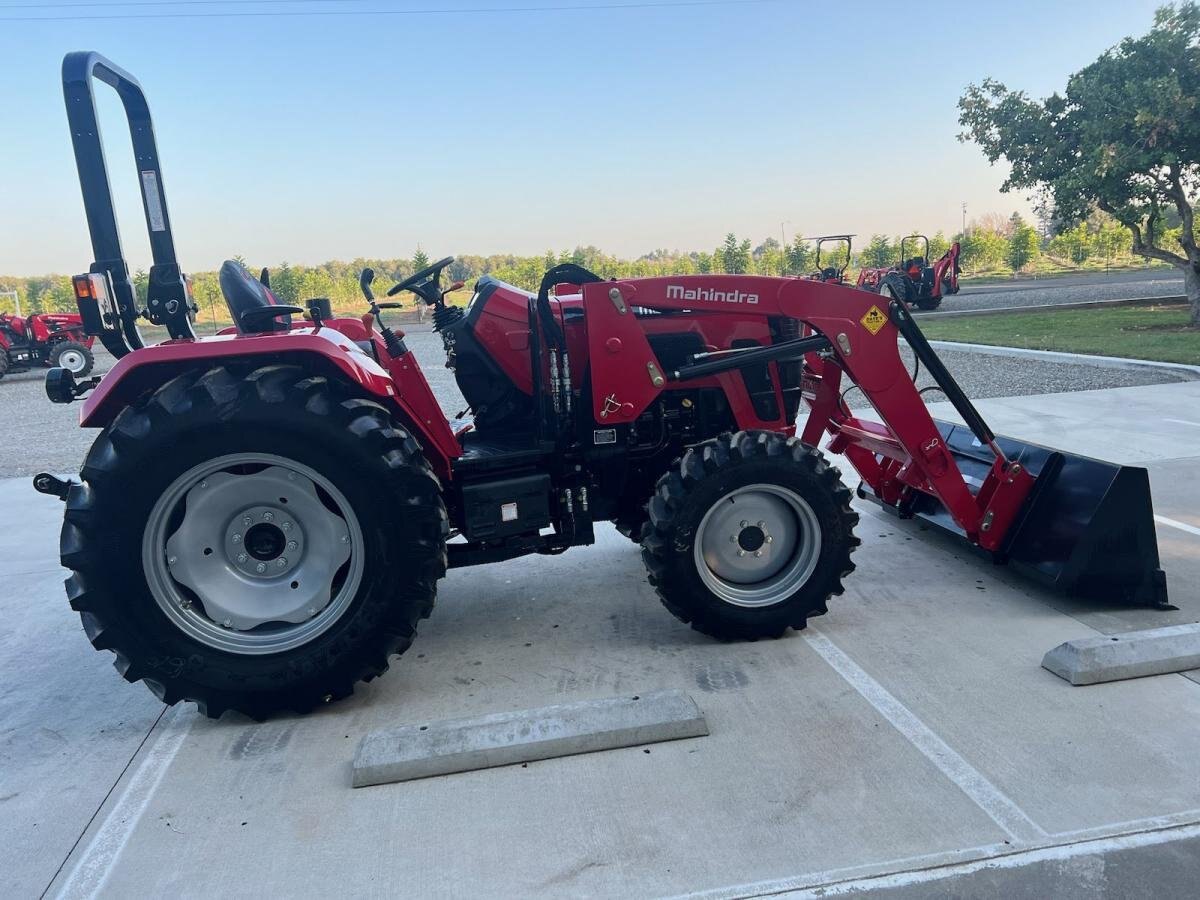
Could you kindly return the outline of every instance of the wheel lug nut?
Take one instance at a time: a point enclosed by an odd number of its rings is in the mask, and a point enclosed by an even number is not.
[[[749,524],[747,520],[742,520],[740,523],[740,527],[744,528],[748,527]]]
[[[241,533],[234,533],[231,538],[232,543],[236,544],[241,542]]]
[[[274,515],[271,511],[267,511],[263,513],[262,517],[264,521],[271,521],[274,519]]]
[[[743,557],[746,555],[746,551],[743,549],[739,549],[737,552],[738,557]]]
[[[286,557],[279,557],[276,562],[277,567],[282,568],[287,567],[287,561]]]
[[[757,527],[761,529],[765,529],[766,525],[765,521],[760,521],[758,522],[757,523]]]
[[[287,549],[290,551],[295,551],[298,546],[297,542],[293,540],[287,543]]]
[[[341,542],[344,543],[349,543],[350,539],[349,535],[343,535],[341,538]]]
[[[243,524],[248,526],[252,524],[252,520],[250,516],[243,516]]]
[[[223,627],[227,628],[231,628],[232,624],[231,619],[226,618],[222,623]]]
[[[236,558],[239,563],[245,563],[247,560],[247,555],[243,553],[239,553]]]
[[[169,557],[167,561],[169,566],[170,565],[174,566],[177,562],[177,557],[171,556],[173,557]]]
[[[765,543],[769,544],[772,543],[773,539],[771,535],[766,535],[765,538]]]
[[[260,563],[256,565],[256,570],[258,573],[262,573],[266,571],[266,567],[264,563]]]
[[[735,535],[730,535],[729,540],[732,543],[736,542],[737,539]]]
[[[283,531],[290,531],[292,527],[292,523],[284,521],[280,526]]]
[[[762,552],[763,551],[759,550],[754,552],[754,554],[756,558],[762,556]]]

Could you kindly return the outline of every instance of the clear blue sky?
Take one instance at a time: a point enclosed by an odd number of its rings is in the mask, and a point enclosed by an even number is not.
[[[237,253],[254,265],[410,255],[419,243],[432,257],[457,253],[538,252],[589,243],[625,256],[657,248],[710,249],[730,230],[754,239],[795,233],[956,230],[965,200],[970,213],[1028,211],[1022,198],[998,193],[1003,172],[989,167],[975,146],[958,144],[955,102],[966,84],[989,75],[1039,96],[1062,87],[1066,77],[1125,35],[1149,29],[1154,0],[906,3],[788,1],[618,10],[590,0],[439,0],[284,2],[97,3],[93,0],[0,0],[0,122],[0,274],[84,271],[91,259],[62,104],[59,65],[69,49],[97,49],[139,77],[151,100],[181,265],[204,270]],[[149,264],[128,139],[115,95],[100,85],[110,167],[120,193],[127,256],[135,267]],[[13,22],[19,16],[210,14],[263,11],[271,16]],[[486,11],[405,15],[347,15],[350,11],[458,8]],[[573,5],[587,10],[514,12],[499,7]],[[323,11],[338,15],[283,17],[287,11]]]

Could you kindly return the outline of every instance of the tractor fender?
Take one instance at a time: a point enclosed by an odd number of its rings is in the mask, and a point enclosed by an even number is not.
[[[231,364],[242,358],[253,364],[297,362],[313,368],[314,361],[322,373],[346,378],[369,395],[389,404],[397,398],[394,383],[385,370],[349,339],[332,329],[323,329],[318,333],[312,330],[250,335],[223,335],[197,340],[170,341],[135,351],[119,359],[84,403],[80,413],[80,425],[87,428],[106,427],[119,412],[148,390],[152,390],[182,371],[202,365],[210,367]]]
[[[220,335],[204,339],[172,341],[135,351],[119,359],[84,403],[79,415],[82,428],[104,428],[127,406],[183,371],[202,365],[207,367],[228,365],[243,361],[253,365],[292,363],[302,365],[320,374],[346,379],[366,394],[399,413],[411,424],[436,473],[448,478],[451,457],[460,455],[453,435],[443,417],[440,421],[444,433],[416,426],[426,420],[404,397],[387,371],[346,336],[329,327],[259,335]]]

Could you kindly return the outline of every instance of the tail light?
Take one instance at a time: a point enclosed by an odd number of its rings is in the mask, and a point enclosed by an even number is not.
[[[89,335],[99,335],[118,326],[117,310],[107,273],[89,273],[72,277],[76,301],[84,326],[85,333]]]

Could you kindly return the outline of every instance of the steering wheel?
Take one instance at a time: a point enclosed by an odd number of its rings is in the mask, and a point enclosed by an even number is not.
[[[446,257],[418,271],[394,286],[387,291],[387,296],[392,296],[404,290],[409,290],[416,294],[429,305],[436,303],[440,296],[438,283],[441,271],[450,264],[454,262],[454,257]],[[429,285],[422,284],[429,279],[433,279]]]

